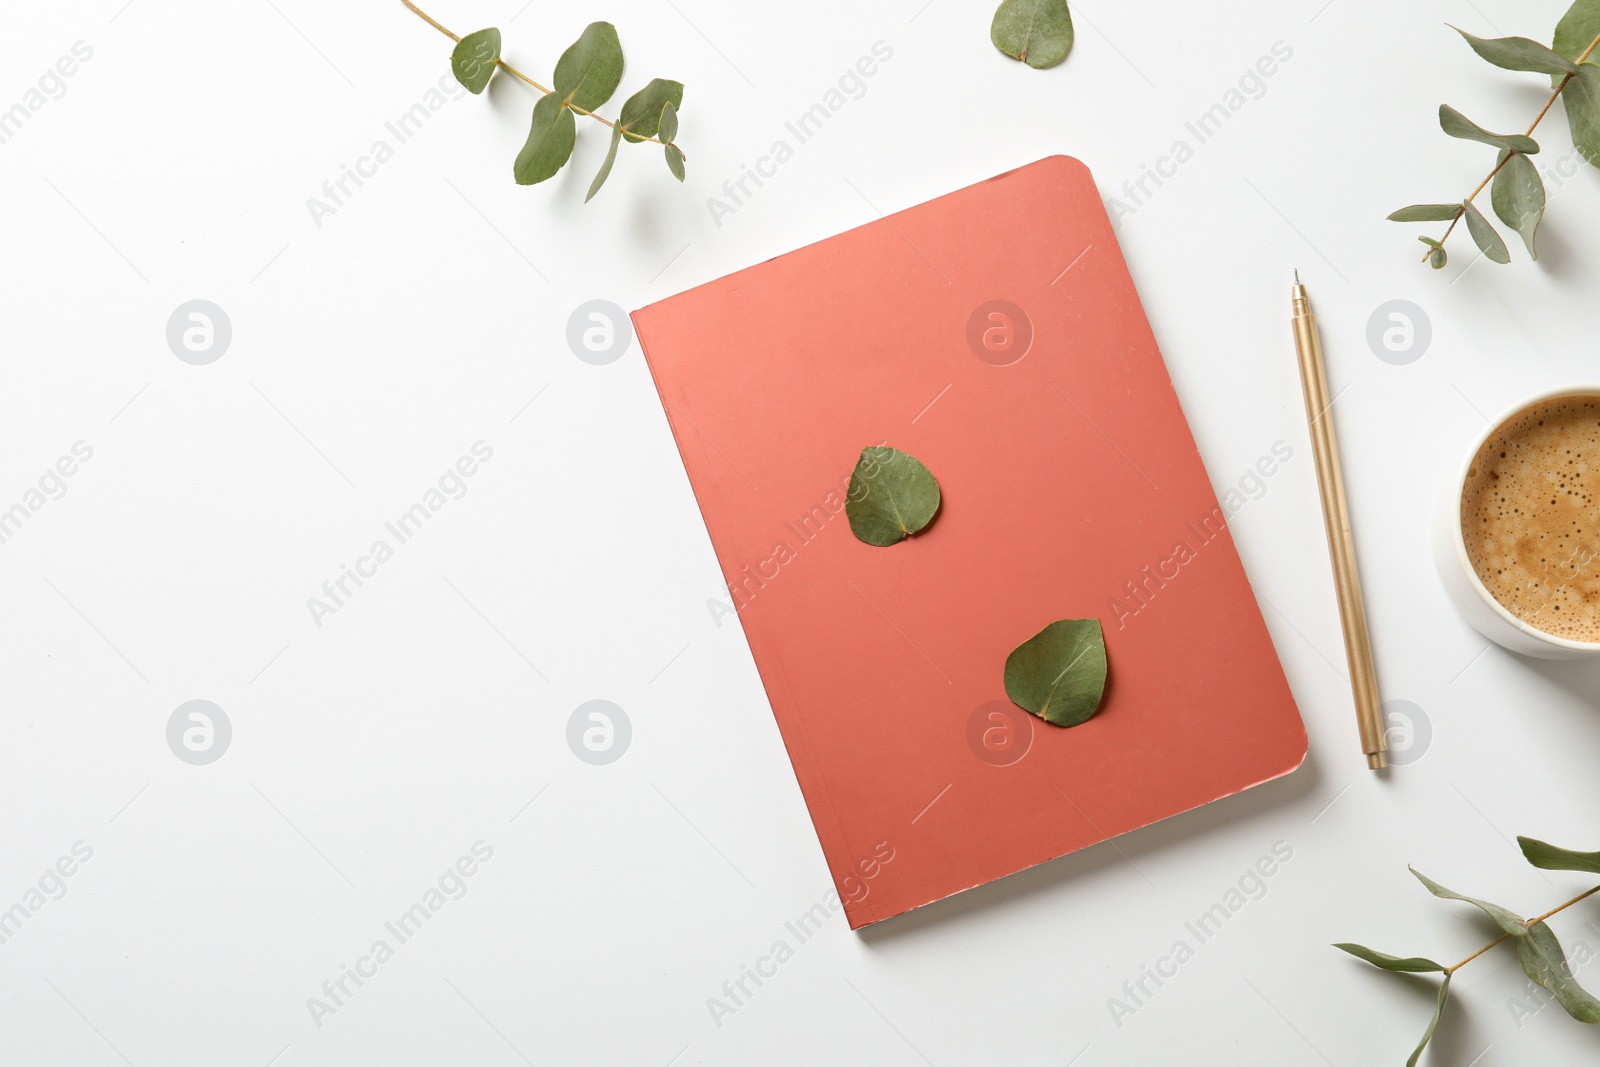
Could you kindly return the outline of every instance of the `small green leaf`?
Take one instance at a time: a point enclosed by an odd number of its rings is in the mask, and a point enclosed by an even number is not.
[[[1548,870],[1566,870],[1600,874],[1600,852],[1578,852],[1560,848],[1539,840],[1519,835],[1518,842],[1528,862],[1535,867]]]
[[[574,115],[558,94],[551,93],[542,97],[534,106],[529,136],[514,162],[514,175],[517,184],[530,185],[544,181],[556,174],[569,159],[574,148],[576,132]]]
[[[863,449],[851,477],[847,494],[846,513],[852,531],[859,540],[878,547],[889,547],[923,530],[932,520],[942,501],[936,479],[922,463],[910,455],[893,448],[880,446]],[[673,154],[669,145],[668,162],[672,166]],[[675,173],[681,169],[681,158]]]
[[[1456,28],[1478,55],[1493,64],[1504,69],[1563,76],[1576,70],[1573,63],[1545,46],[1525,37],[1510,37],[1494,39],[1480,38]]]
[[[585,203],[592,199],[607,179],[614,165],[622,135],[621,126],[614,126],[608,152],[585,197]]]
[[[491,27],[471,33],[460,39],[452,53],[451,62],[452,70],[456,79],[474,95],[480,94],[489,83],[501,53],[502,37],[499,29]]]
[[[1386,217],[1389,221],[1402,222],[1420,222],[1453,221],[1460,216],[1463,210],[1460,203],[1454,204],[1422,204],[1409,206],[1398,210]]]
[[[1448,255],[1440,241],[1422,235],[1418,239],[1432,250],[1428,257],[1428,261],[1434,270],[1441,270],[1448,264]]]
[[[634,94],[623,104],[617,124],[624,128],[624,135],[630,143],[637,143],[657,136],[665,105],[670,103],[675,110],[681,108],[684,88],[680,82],[654,78],[645,88]]]
[[[1482,900],[1461,895],[1438,884],[1411,867],[1411,872],[1436,897],[1461,901],[1473,904],[1492,918],[1505,933],[1519,937],[1527,935],[1527,928],[1524,920],[1505,908]]]
[[[1539,145],[1530,137],[1518,134],[1498,135],[1485,130],[1448,105],[1440,105],[1440,126],[1449,136],[1486,144],[1499,148],[1531,155],[1540,152]]]
[[[1543,181],[1536,166],[1524,155],[1512,153],[1508,158],[1502,152],[1503,164],[1495,177],[1491,192],[1492,208],[1501,221],[1521,235],[1531,257],[1537,261],[1536,235],[1546,207],[1546,193]]]
[[[1352,943],[1340,943],[1333,946],[1373,965],[1389,971],[1414,973],[1443,972],[1447,969],[1444,966],[1426,958],[1416,957],[1402,958],[1393,956]]]
[[[673,142],[678,129],[678,120],[676,107],[669,101],[664,104],[660,115],[659,128],[659,138],[664,144],[664,152],[668,168],[681,183],[685,180],[685,158],[682,152]]]
[[[1073,46],[1075,34],[1067,0],[1002,0],[992,21],[991,41],[998,50],[1037,69],[1053,67],[1064,60]]]
[[[1581,156],[1592,165],[1600,167],[1600,66],[1587,62],[1580,65],[1578,75],[1568,81],[1562,93],[1574,144]]]
[[[554,72],[555,91],[574,107],[591,113],[606,102],[616,90],[623,73],[624,57],[615,28],[609,22],[595,22],[587,26],[580,38],[561,55]]]
[[[1492,261],[1501,264],[1508,264],[1510,260],[1510,253],[1503,240],[1477,207],[1469,202],[1464,202],[1465,214],[1469,232],[1486,257]]]
[[[1010,699],[1023,709],[1055,725],[1069,727],[1083,724],[1099,710],[1107,677],[1107,662],[1102,626],[1098,620],[1056,620],[1014,650],[1006,659],[1003,684]]]
[[[1437,1030],[1448,995],[1452,976],[1447,972],[1440,986],[1435,1012],[1417,1047],[1408,1059],[1406,1067],[1415,1067],[1421,1056]]]
[[[1561,56],[1575,63],[1595,39],[1600,36],[1600,0],[1577,0],[1562,19],[1555,30],[1553,48]]]
[[[1574,978],[1560,943],[1548,925],[1540,920],[1529,929],[1528,936],[1520,939],[1517,944],[1519,961],[1525,974],[1536,983],[1552,992],[1565,1010],[1576,1020],[1587,1023],[1600,1023],[1600,1002],[1580,986]]]

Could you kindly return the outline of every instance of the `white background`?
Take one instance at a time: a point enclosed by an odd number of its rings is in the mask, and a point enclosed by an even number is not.
[[[1549,39],[1561,2],[1317,0],[1075,5],[1080,38],[1067,64],[1042,73],[1001,58],[987,42],[992,5],[951,0],[760,5],[720,0],[616,0],[608,6],[438,1],[431,13],[458,31],[501,25],[509,59],[540,77],[590,18],[615,22],[630,60],[619,101],[654,75],[683,80],[688,185],[672,182],[655,146],[625,146],[609,186],[583,206],[605,131],[582,121],[575,167],[539,188],[510,180],[533,94],[509,80],[449,103],[319,227],[306,206],[444,74],[451,43],[394,2],[99,0],[11,7],[0,43],[0,109],[16,103],[80,39],[94,55],[1,149],[0,509],[17,502],[79,440],[94,456],[0,550],[4,691],[0,714],[0,910],[15,904],[79,840],[94,854],[0,949],[0,1061],[28,1065],[640,1064],[1400,1064],[1431,1012],[1431,985],[1375,972],[1327,947],[1340,939],[1455,961],[1491,938],[1472,913],[1426,896],[1405,867],[1534,914],[1588,886],[1522,864],[1516,833],[1600,848],[1600,665],[1533,664],[1490,648],[1451,611],[1433,573],[1425,527],[1432,494],[1486,421],[1533,391],[1595,379],[1592,309],[1600,259],[1600,174],[1570,166],[1552,198],[1540,265],[1480,263],[1461,234],[1449,270],[1426,271],[1411,230],[1382,220],[1405,202],[1461,198],[1492,164],[1491,150],[1445,139],[1434,116],[1445,99],[1492,128],[1523,128],[1542,103],[1541,79],[1493,71],[1443,25]],[[1295,453],[1231,524],[1313,740],[1307,765],[1290,778],[856,934],[837,916],[719,1027],[706,1006],[831,885],[741,631],[705,607],[721,590],[714,556],[637,344],[607,367],[574,358],[565,325],[579,303],[604,298],[629,309],[1054,152],[1082,157],[1109,196],[1159,158],[1279,40],[1294,57],[1119,230],[1125,252],[1219,493],[1283,440]],[[1422,708],[1432,740],[1385,780],[1366,771],[1358,749],[1287,316],[1291,268],[1312,284],[1323,322],[1384,695]],[[1592,1059],[1598,1036],[1552,1008],[1518,1019],[1521,972],[1503,951],[1464,970],[1430,1063],[1503,1065]],[[494,858],[335,1014],[313,1023],[308,1001],[480,839]],[[306,605],[480,439],[494,455],[424,530],[318,628]],[[1294,851],[1266,889],[1120,1026],[1107,1005],[1278,841]],[[706,205],[880,40],[894,52],[865,88],[720,227]],[[1380,362],[1365,342],[1368,316],[1392,298],[1414,301],[1432,321],[1432,347],[1406,367]],[[167,717],[191,698],[224,707],[235,735],[221,761],[191,767],[167,748]],[[627,710],[632,747],[609,767],[580,762],[564,740],[573,708],[600,697]],[[195,297],[226,309],[234,340],[217,363],[191,367],[167,348],[167,316]],[[1557,920],[1565,941],[1600,948],[1600,902]],[[1546,166],[1571,156],[1559,107],[1545,124]]]

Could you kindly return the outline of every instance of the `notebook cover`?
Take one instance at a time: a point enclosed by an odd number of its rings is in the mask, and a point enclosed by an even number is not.
[[[1058,155],[671,297],[634,313],[633,320],[847,916],[855,929],[1285,775],[1303,761],[1308,737],[1090,173],[1079,161]],[[1096,617],[1104,623],[1110,679],[1101,712],[1081,727],[1059,729],[1009,706],[1001,678],[1007,654],[1052,620]],[[892,548],[872,547],[854,538],[843,510],[848,479],[862,447],[886,442],[921,459],[940,481],[943,507],[927,531]]]

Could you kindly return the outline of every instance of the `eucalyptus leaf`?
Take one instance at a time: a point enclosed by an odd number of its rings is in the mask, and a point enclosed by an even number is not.
[[[1418,240],[1428,246],[1431,250],[1428,256],[1428,261],[1434,270],[1441,270],[1448,264],[1448,255],[1441,242],[1435,239],[1425,236],[1420,236]]]
[[[932,521],[941,503],[941,495],[936,479],[918,459],[891,447],[876,446],[863,449],[850,479],[846,505],[847,517],[853,533],[861,542],[880,547],[891,546],[921,531]],[[667,157],[669,166],[673,166],[674,146],[668,146]],[[681,177],[681,152],[673,172]]]
[[[664,79],[654,79],[623,103],[617,125],[623,128],[626,139],[631,143],[637,143],[657,136],[665,105],[670,104],[675,110],[681,108],[684,88],[681,83]]]
[[[1411,872],[1436,897],[1461,901],[1473,904],[1494,920],[1505,933],[1518,937],[1524,937],[1528,931],[1524,920],[1505,908],[1482,900],[1461,895],[1438,884],[1411,867]]]
[[[1549,870],[1566,870],[1600,874],[1600,852],[1578,852],[1560,848],[1539,840],[1519,835],[1518,842],[1524,855],[1530,864],[1538,868]]]
[[[1574,144],[1581,156],[1592,165],[1600,167],[1600,66],[1587,62],[1580,65],[1578,75],[1568,81],[1562,93]]]
[[[1486,257],[1495,263],[1506,264],[1510,263],[1510,253],[1503,240],[1480,211],[1471,202],[1464,202],[1465,214],[1469,232]]]
[[[664,104],[661,112],[659,126],[659,140],[668,145],[674,141],[678,128],[678,119],[676,106],[669,101]]]
[[[587,112],[592,112],[608,100],[620,84],[624,65],[624,57],[615,28],[608,22],[595,22],[588,25],[580,38],[563,53],[558,62],[553,76],[556,93],[573,106]]]
[[[1576,63],[1583,54],[1600,35],[1600,0],[1577,0],[1562,19],[1555,30],[1553,45],[1554,50],[1563,57]]]
[[[502,37],[500,29],[491,27],[468,34],[459,41],[452,53],[451,66],[457,81],[475,95],[480,94],[489,83],[501,53]]]
[[[1037,69],[1053,67],[1064,60],[1073,46],[1075,34],[1067,0],[1002,0],[991,23],[991,41],[998,50]]]
[[[1548,47],[1525,37],[1511,37],[1492,39],[1480,38],[1456,28],[1477,54],[1488,62],[1504,69],[1548,74],[1559,77],[1575,71],[1574,64]]]
[[[1574,978],[1560,943],[1547,923],[1539,921],[1530,928],[1526,937],[1519,939],[1517,945],[1519,961],[1525,974],[1533,981],[1553,993],[1569,1015],[1581,1022],[1600,1023],[1600,1001],[1583,989]]]
[[[1398,210],[1387,216],[1389,221],[1402,222],[1418,222],[1455,221],[1461,214],[1463,210],[1461,203],[1453,204],[1424,204],[1412,205]]]
[[[1448,105],[1441,105],[1439,117],[1441,127],[1449,136],[1486,144],[1499,148],[1527,154],[1537,154],[1540,150],[1539,145],[1529,136],[1518,134],[1494,134],[1482,128]]]
[[[574,115],[559,94],[551,93],[540,98],[534,106],[529,136],[514,162],[514,175],[517,184],[530,185],[544,181],[556,174],[569,159],[574,148],[576,132]]]
[[[1511,153],[1504,161],[1493,182],[1491,196],[1493,209],[1500,220],[1521,235],[1531,257],[1537,261],[1536,236],[1546,207],[1546,192],[1543,180],[1537,168],[1525,155]]]
[[[1447,968],[1436,962],[1422,957],[1396,957],[1352,943],[1339,943],[1332,946],[1387,971],[1414,973],[1445,972]]]
[[[680,182],[685,181],[685,157],[675,144],[667,144],[664,149],[665,157],[669,169]]]
[[[1439,990],[1435,1011],[1418,1045],[1407,1061],[1406,1067],[1415,1067],[1424,1051],[1437,1030],[1448,995],[1451,981],[1451,974],[1446,973]]]
[[[622,136],[621,126],[614,126],[607,154],[600,168],[592,182],[585,197],[585,204],[594,197],[609,176],[615,162]]]
[[[1006,659],[1003,684],[1010,699],[1020,707],[1056,726],[1071,727],[1087,721],[1099,710],[1108,673],[1102,623],[1092,620],[1058,620],[1019,646]]]

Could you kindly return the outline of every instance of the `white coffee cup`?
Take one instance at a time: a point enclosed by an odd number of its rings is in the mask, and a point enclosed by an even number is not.
[[[1600,386],[1561,388],[1527,399],[1503,415],[1475,440],[1462,463],[1443,487],[1436,507],[1433,528],[1434,555],[1439,575],[1450,598],[1469,623],[1491,641],[1515,653],[1541,659],[1579,659],[1600,656],[1600,643],[1582,642],[1546,633],[1515,615],[1494,598],[1479,577],[1468,554],[1461,522],[1461,505],[1473,463],[1484,444],[1505,425],[1528,408],[1554,400],[1569,397],[1600,397]]]

